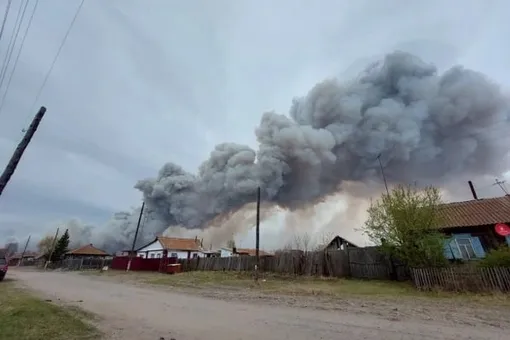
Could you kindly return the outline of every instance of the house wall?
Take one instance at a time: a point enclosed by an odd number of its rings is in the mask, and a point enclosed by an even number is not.
[[[163,249],[163,247],[159,241],[160,240],[155,240],[154,242],[138,250],[138,253],[141,253],[155,251],[159,251]]]
[[[197,251],[191,251],[191,252],[179,250],[173,250],[169,249],[168,252],[168,257],[176,257],[180,259],[184,259],[198,257],[206,257],[204,256],[206,255],[201,252]],[[147,251],[141,252],[143,251],[138,251],[138,256],[144,258],[161,258],[163,255],[163,249],[154,249],[156,250]]]
[[[444,234],[449,238],[445,244],[445,256],[449,259],[462,259],[458,246],[455,240],[468,238],[470,239],[477,258],[483,258],[488,251],[495,249],[505,244],[510,245],[510,240],[495,233],[494,229],[494,225],[489,225],[485,226],[476,226],[472,227],[456,228],[448,230],[443,230]]]
[[[233,254],[232,250],[226,249],[220,249],[220,257],[232,257],[233,255]]]

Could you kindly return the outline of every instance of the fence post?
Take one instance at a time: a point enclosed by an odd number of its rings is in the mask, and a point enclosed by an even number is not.
[[[82,270],[83,262],[83,258],[82,256],[80,263],[79,270]]]

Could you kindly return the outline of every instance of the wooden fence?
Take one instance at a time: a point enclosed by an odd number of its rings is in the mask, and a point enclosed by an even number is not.
[[[110,266],[112,262],[112,259],[89,258],[72,258],[66,259],[61,261],[53,262],[48,265],[48,268],[52,269],[73,270],[102,269],[105,266]],[[44,266],[44,263],[41,263],[41,266]]]
[[[417,288],[423,290],[440,290],[466,292],[491,292],[495,291],[510,292],[510,268],[501,267],[497,268],[488,268],[465,265],[455,266],[445,268],[416,268],[410,269],[412,281]]]
[[[270,272],[291,275],[347,277],[370,279],[391,279],[391,266],[387,258],[374,247],[366,248],[354,248],[346,250],[342,250],[311,252],[282,252],[273,256],[261,256],[259,270],[263,272]],[[240,256],[238,257],[224,257],[198,258],[186,260],[179,260],[183,271],[253,271],[256,264],[256,258],[252,256]]]

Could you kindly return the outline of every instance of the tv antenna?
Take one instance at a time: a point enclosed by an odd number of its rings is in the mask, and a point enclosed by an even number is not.
[[[506,190],[505,183],[507,181],[503,180],[504,181],[498,180],[496,177],[495,182],[493,185],[498,185],[505,194],[506,195],[508,195],[508,191]]]

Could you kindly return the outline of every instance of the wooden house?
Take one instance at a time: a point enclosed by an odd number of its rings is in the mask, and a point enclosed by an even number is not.
[[[64,256],[64,258],[103,258],[110,257],[111,255],[104,251],[95,247],[91,244],[86,245],[67,252]]]
[[[16,253],[9,257],[9,265],[11,266],[24,265],[34,265],[36,262],[36,258],[40,255],[37,253],[28,251],[23,254],[21,253]]]
[[[504,196],[493,198],[468,200],[470,201],[455,202],[444,204],[439,207],[439,213],[441,220],[441,224],[439,230],[447,236],[448,240],[445,244],[445,256],[450,259],[462,259],[467,260],[485,257],[486,252],[506,244],[510,246],[510,235],[504,236],[499,235],[495,229],[496,225],[501,223],[510,225],[510,196]]]

